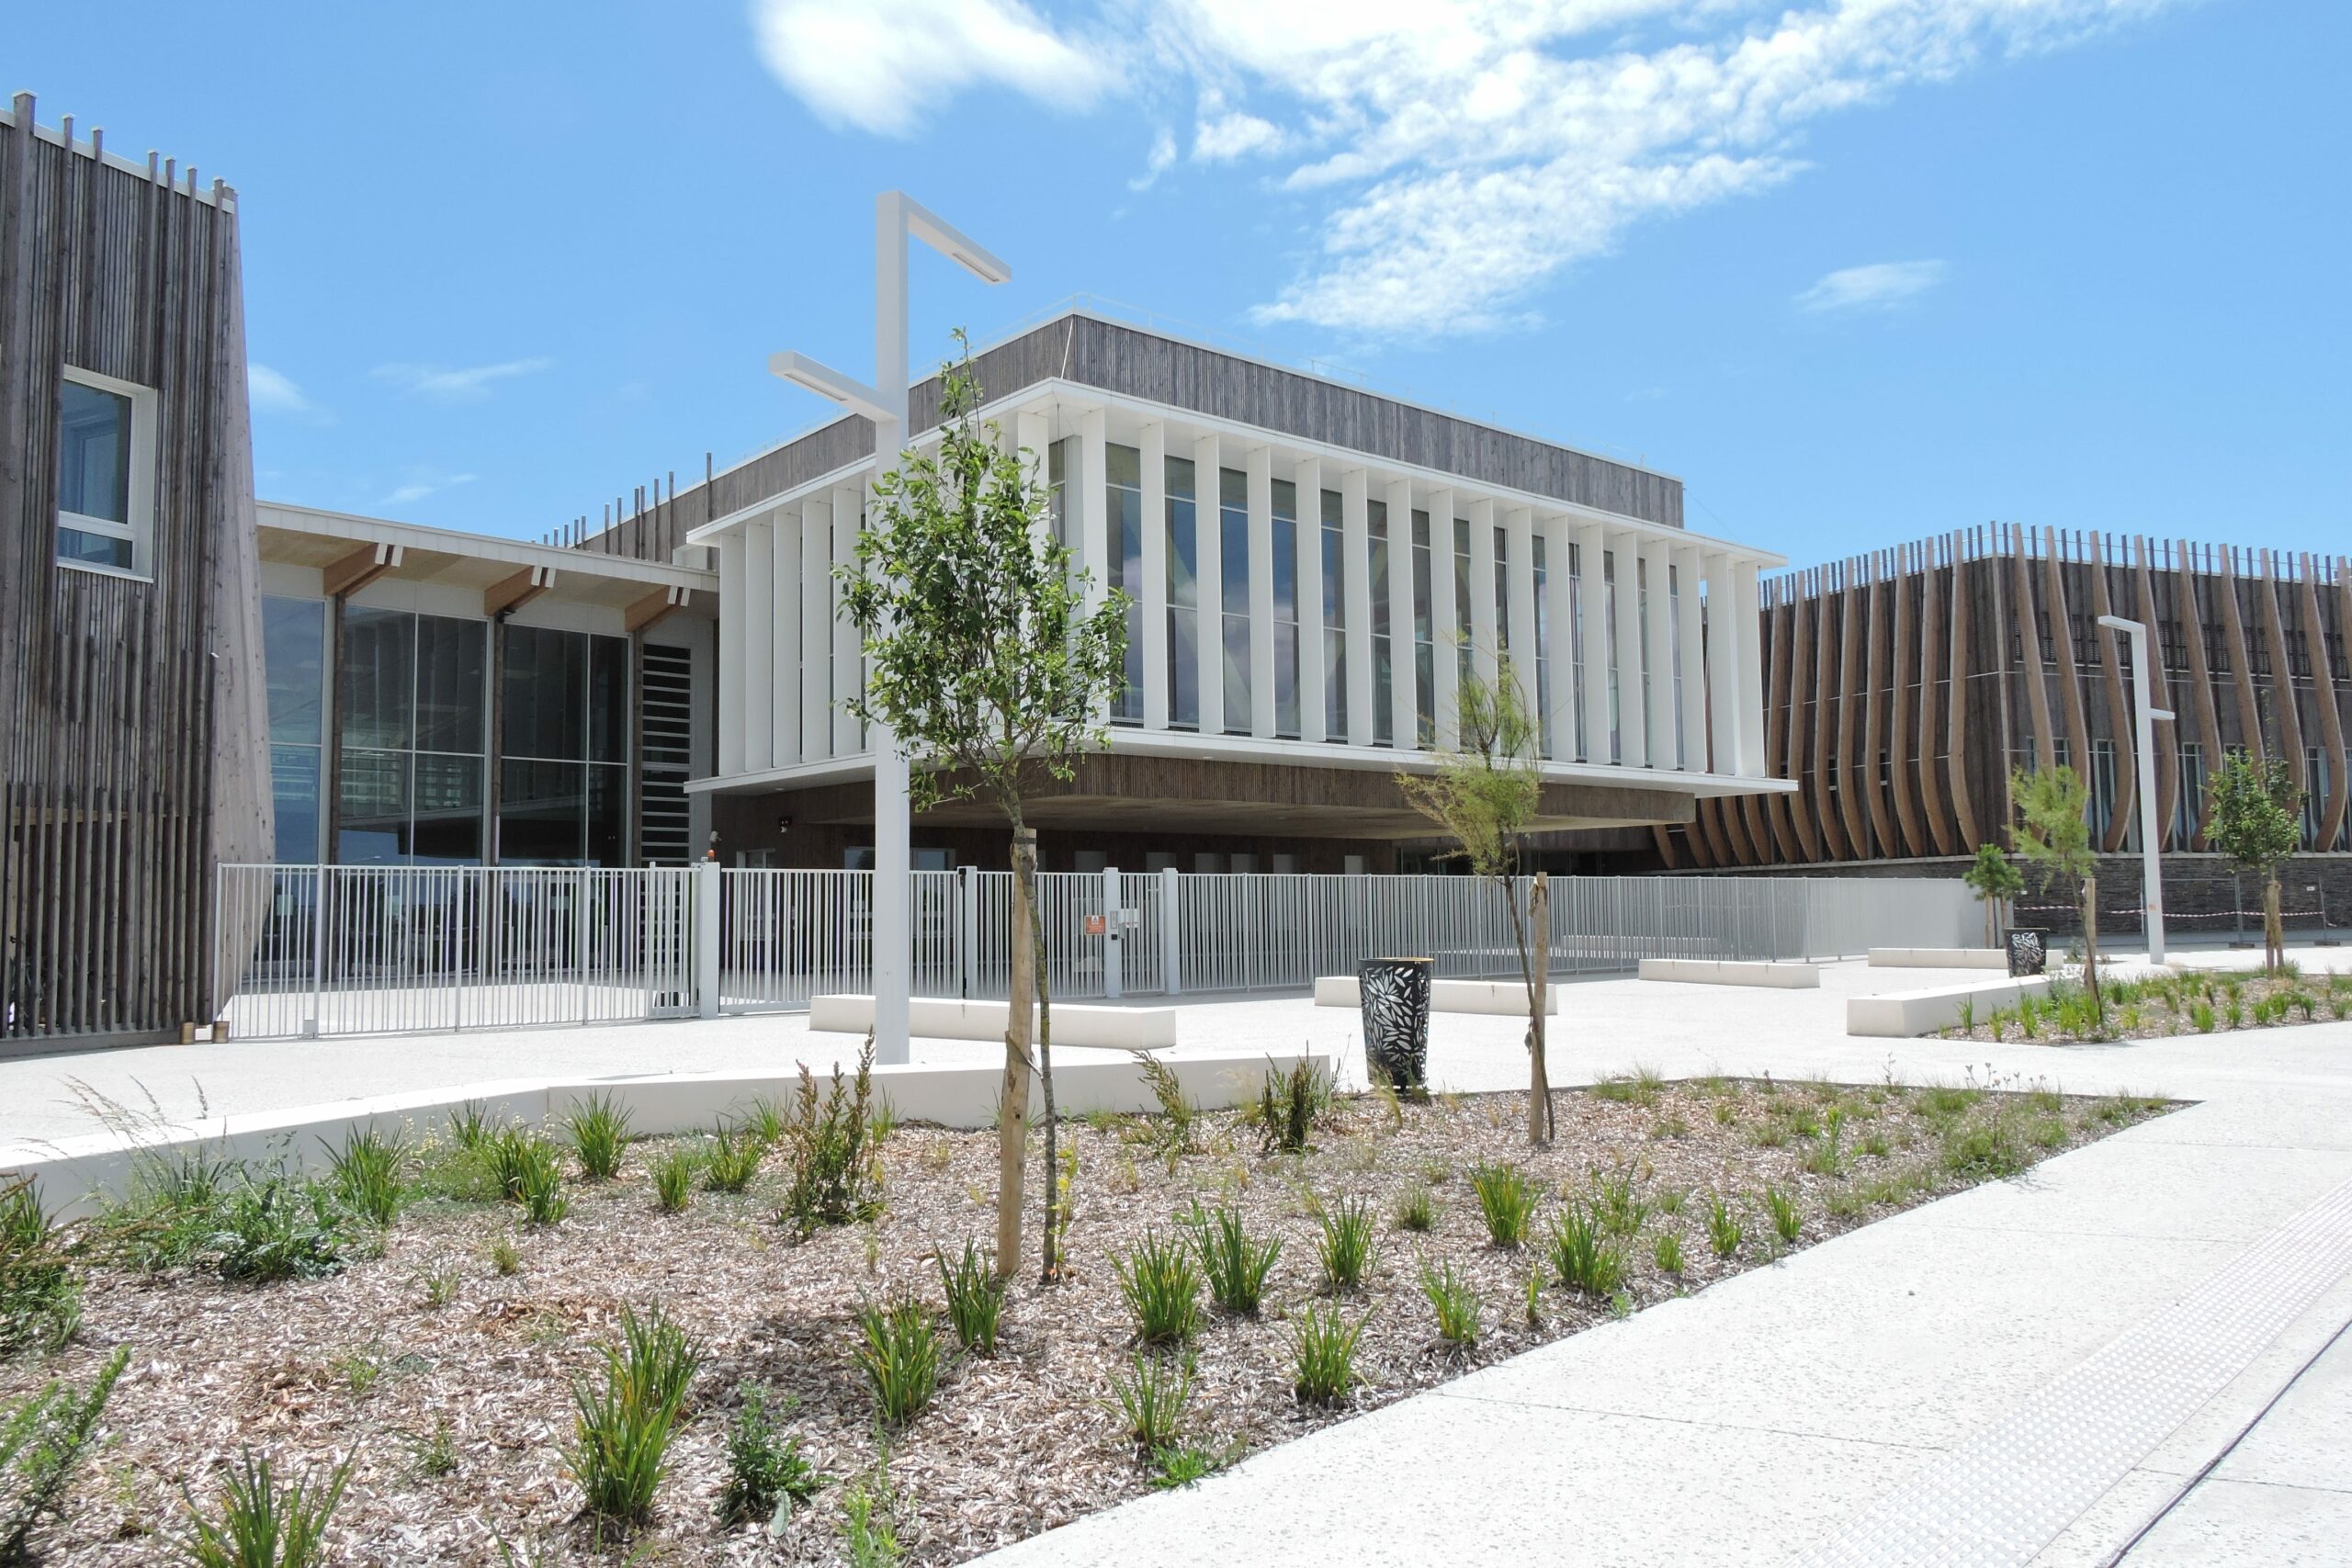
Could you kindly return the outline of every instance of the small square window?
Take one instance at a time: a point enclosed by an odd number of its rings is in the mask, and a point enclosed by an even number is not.
[[[69,367],[60,388],[57,558],[63,566],[143,577],[150,573],[155,397],[152,389]]]

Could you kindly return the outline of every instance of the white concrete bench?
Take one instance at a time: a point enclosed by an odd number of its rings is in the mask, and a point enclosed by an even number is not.
[[[1434,979],[1431,986],[1431,1011],[1525,1017],[1528,1011],[1525,983],[1521,980]],[[1318,1007],[1359,1009],[1361,1002],[1358,977],[1351,976],[1318,976],[1314,983],[1314,1002]],[[1559,1015],[1561,987],[1555,983],[1545,987],[1546,1016]]]
[[[1819,967],[1808,963],[1791,961],[1743,961],[1684,958],[1646,958],[1640,960],[1636,976],[1644,980],[1781,988],[1818,988],[1820,982]]]
[[[1899,967],[1982,969],[2006,971],[2008,961],[2006,948],[1869,948],[1868,965],[1873,967]]]
[[[1861,1036],[1909,1038],[1928,1034],[1958,1023],[1962,1003],[1973,1003],[1973,1017],[1981,1021],[1996,1010],[2014,1008],[2023,995],[2044,996],[2048,991],[2051,980],[2047,976],[1949,986],[1849,998],[1847,1006],[1847,1034]]]
[[[1171,1007],[1135,1008],[1057,1002],[1052,1009],[1055,1044],[1126,1049],[1157,1049],[1177,1043],[1177,1010]],[[1001,999],[910,998],[910,1033],[921,1038],[1001,1041],[1009,1025],[1009,1003]],[[874,1026],[874,999],[870,995],[830,994],[811,998],[808,1028],[813,1032],[863,1034]]]

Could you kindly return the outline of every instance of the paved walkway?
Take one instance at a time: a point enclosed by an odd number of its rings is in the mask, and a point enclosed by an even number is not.
[[[2041,1166],[2024,1179],[1962,1193],[1268,1452],[1201,1486],[1112,1509],[999,1554],[1002,1564],[1564,1562],[1578,1563],[1963,1562],[2139,1563],[2352,1563],[2352,1279],[2336,1258],[2352,1235],[2352,1023],[2073,1049],[1849,1039],[1841,1031],[1845,997],[1962,977],[1845,964],[1828,969],[1821,991],[1765,991],[1600,979],[1569,987],[1553,1040],[1561,1082],[1646,1065],[1666,1073],[2041,1081],[2072,1090],[2163,1092],[2199,1103]],[[855,1045],[780,1018],[501,1034],[185,1047],[0,1064],[0,1144],[89,1131],[69,1080],[128,1100],[151,1089],[175,1115],[193,1110],[198,1084],[216,1114],[498,1077],[820,1064]],[[1353,1015],[1290,998],[1193,1003],[1184,1032],[1223,1049],[1313,1044],[1347,1052],[1360,1077]],[[1520,1028],[1507,1020],[1445,1016],[1436,1027],[1430,1073],[1441,1087],[1478,1090],[1523,1082]],[[961,1057],[993,1047],[919,1043],[918,1055]],[[2352,964],[2341,949],[2301,952],[2307,967]],[[2191,962],[2242,964],[2245,955],[2202,953]]]

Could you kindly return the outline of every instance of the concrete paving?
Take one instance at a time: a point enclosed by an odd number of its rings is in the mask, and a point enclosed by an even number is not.
[[[1551,1034],[1558,1083],[1648,1066],[1667,1074],[2049,1084],[2070,1090],[2161,1093],[2198,1102],[2001,1183],[1942,1201],[1265,1453],[1199,1486],[1108,1510],[997,1554],[1006,1568],[1079,1563],[1785,1562],[1843,1533],[1857,1539],[1996,1423],[2033,1416],[2035,1395],[2193,1292],[2352,1179],[2352,1022],[2084,1048],[1855,1039],[1842,1033],[1847,997],[1961,979],[1962,972],[1868,968],[1856,963],[1826,966],[1820,990],[1753,990],[1609,978],[1572,983]],[[2065,1528],[2025,1555],[1954,1551],[1935,1561],[2104,1564],[2128,1545],[2132,1562],[2352,1562],[2352,1277],[2335,1280],[2155,1447],[2131,1454]],[[533,1073],[639,1073],[838,1060],[856,1043],[779,1017],[600,1029],[187,1047],[0,1063],[0,1144],[90,1130],[72,1085],[128,1100],[152,1090],[173,1111],[191,1110],[197,1084],[216,1113]],[[1316,1044],[1362,1077],[1355,1014],[1290,997],[1190,1001],[1182,1038],[1227,1049]],[[1442,1015],[1433,1026],[1430,1074],[1438,1087],[1473,1091],[1524,1083],[1521,1027],[1506,1019]],[[962,1059],[988,1044],[918,1043],[919,1057]],[[2344,949],[2303,949],[2305,967],[2352,966]],[[2203,951],[2188,962],[2243,967],[2247,954]]]

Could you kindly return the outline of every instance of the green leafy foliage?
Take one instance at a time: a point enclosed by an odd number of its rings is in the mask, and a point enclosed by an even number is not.
[[[51,1381],[28,1398],[0,1413],[0,1562],[14,1563],[28,1558],[31,1534],[44,1515],[51,1514],[93,1441],[100,1416],[131,1353],[125,1346],[109,1357],[86,1392],[78,1391],[61,1381]]]
[[[1537,1200],[1535,1187],[1520,1168],[1510,1165],[1480,1165],[1474,1169],[1471,1179],[1490,1239],[1497,1247],[1516,1248],[1523,1244]]]
[[[341,1149],[329,1148],[330,1179],[338,1199],[350,1212],[379,1226],[389,1226],[396,1216],[405,1194],[404,1172],[409,1154],[405,1138],[398,1134],[388,1138],[373,1128],[347,1134]]]
[[[1309,1304],[1301,1311],[1294,1337],[1293,1392],[1301,1402],[1329,1405],[1346,1400],[1358,1380],[1353,1361],[1366,1318],[1349,1324],[1336,1305],[1327,1309]]]
[[[682,1145],[673,1145],[652,1166],[651,1174],[658,1209],[664,1213],[684,1213],[690,1203],[695,1163],[690,1152]]]
[[[1623,1244],[1611,1240],[1605,1216],[1592,1205],[1569,1201],[1554,1219],[1546,1255],[1555,1279],[1564,1286],[1601,1299],[1612,1295],[1623,1284],[1627,1266]]]
[[[739,1405],[727,1439],[727,1477],[722,1485],[718,1512],[723,1523],[763,1522],[781,1524],[794,1506],[807,1504],[832,1479],[817,1472],[801,1451],[799,1438],[784,1432],[777,1419],[779,1411],[762,1388],[747,1382],[739,1386]]]
[[[1707,1230],[1711,1250],[1719,1258],[1730,1258],[1737,1253],[1745,1239],[1744,1227],[1725,1199],[1719,1195],[1710,1195],[1707,1215]]]
[[[978,1246],[967,1237],[961,1256],[952,1263],[943,1251],[934,1250],[934,1258],[943,1282],[949,1320],[965,1352],[983,1357],[994,1356],[1003,1299],[1003,1283],[983,1264]]]
[[[214,1513],[206,1513],[183,1491],[190,1520],[182,1549],[196,1568],[311,1568],[326,1561],[324,1533],[343,1497],[356,1455],[348,1457],[322,1481],[307,1476],[279,1487],[270,1460],[246,1451],[226,1478]]]
[[[2096,868],[2097,857],[2088,821],[2089,794],[2083,777],[2071,766],[2061,764],[2049,769],[2012,769],[2008,791],[2020,820],[2010,830],[2016,851],[2033,867],[2046,888],[2062,886],[2074,896],[2081,918],[2086,956],[2085,977],[2095,1005],[2098,1005]]]
[[[1798,1239],[1802,1227],[1802,1213],[1794,1200],[1776,1187],[1767,1185],[1764,1195],[1764,1201],[1775,1235],[1782,1244],[1792,1244]]]
[[[846,1081],[837,1070],[831,1075],[830,1089],[820,1100],[814,1078],[805,1063],[800,1065],[795,1119],[786,1127],[785,1149],[791,1179],[778,1217],[806,1235],[821,1227],[863,1222],[880,1212],[875,1165],[871,1079],[874,1043],[870,1034],[865,1042],[854,1076]]]
[[[2302,792],[2295,784],[2292,767],[2285,758],[2255,759],[2244,750],[2233,748],[2207,782],[2211,821],[2208,835],[2212,846],[2235,866],[2265,880],[2266,967],[2275,975],[2285,963],[2283,925],[2279,909],[2278,867],[2301,847]]]
[[[770,1146],[749,1125],[731,1129],[720,1126],[701,1162],[703,1183],[707,1190],[724,1194],[740,1194],[748,1189]]]
[[[1450,1346],[1464,1348],[1476,1345],[1481,1331],[1481,1300],[1473,1284],[1448,1261],[1434,1269],[1424,1259],[1419,1270],[1419,1284],[1436,1318],[1441,1338]]]
[[[574,1382],[574,1435],[563,1452],[565,1467],[582,1490],[587,1512],[624,1527],[639,1525],[650,1517],[685,1394],[702,1359],[700,1348],[658,1306],[643,1314],[624,1309],[618,1342],[603,1348],[604,1379]]]
[[[1113,1261],[1123,1296],[1136,1322],[1137,1339],[1145,1344],[1182,1343],[1197,1332],[1201,1318],[1200,1293],[1203,1280],[1193,1264],[1191,1249],[1174,1237],[1163,1237],[1156,1229],[1148,1228],[1142,1239],[1124,1256],[1114,1255]]]
[[[1223,1204],[1205,1212],[1196,1200],[1186,1221],[1216,1303],[1227,1311],[1246,1314],[1258,1311],[1267,1277],[1282,1248],[1279,1238],[1256,1243],[1247,1235],[1239,1209]]]
[[[1374,1257],[1374,1224],[1370,1207],[1361,1197],[1347,1197],[1326,1206],[1319,1216],[1318,1260],[1327,1288],[1336,1291],[1353,1290],[1363,1282]]]
[[[1128,1374],[1114,1377],[1114,1394],[1125,1434],[1146,1455],[1167,1446],[1177,1432],[1192,1396],[1193,1375],[1190,1357],[1175,1359],[1140,1355],[1134,1358]]]
[[[608,1180],[617,1174],[623,1148],[628,1140],[632,1117],[628,1110],[607,1094],[598,1093],[575,1105],[567,1120],[567,1128],[581,1167],[583,1179],[592,1182]]]
[[[936,1391],[939,1361],[936,1330],[929,1313],[914,1298],[905,1295],[884,1306],[865,1305],[859,1313],[860,1339],[854,1355],[874,1394],[876,1418],[886,1426],[901,1427],[922,1413]]]
[[[20,1180],[0,1196],[0,1356],[34,1347],[55,1348],[70,1339],[81,1322],[80,1285],[68,1258],[66,1244],[28,1181]]]
[[[1286,1072],[1279,1071],[1269,1058],[1254,1115],[1260,1128],[1262,1154],[1302,1152],[1307,1148],[1313,1125],[1331,1106],[1336,1092],[1329,1071],[1311,1057],[1302,1057]]]

